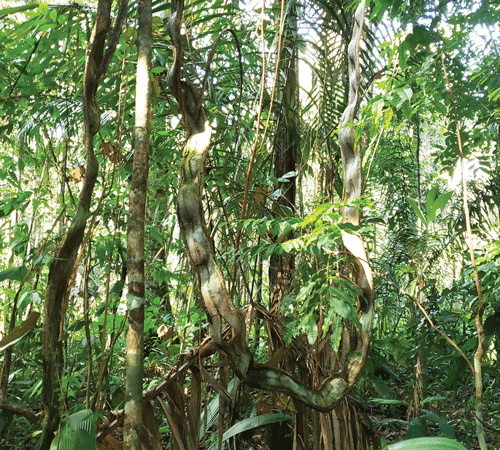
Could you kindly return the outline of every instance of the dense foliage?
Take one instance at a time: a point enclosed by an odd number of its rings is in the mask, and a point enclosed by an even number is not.
[[[197,0],[185,5],[182,38],[185,78],[204,93],[203,105],[213,132],[205,170],[204,210],[218,262],[234,304],[246,313],[250,346],[257,362],[285,369],[310,388],[335,372],[348,348],[349,330],[360,329],[359,287],[353,280],[353,261],[347,257],[342,237],[349,232],[363,237],[374,274],[376,305],[372,340],[364,371],[350,394],[354,399],[342,411],[370,416],[376,438],[391,442],[406,438],[444,435],[475,449],[479,433],[474,357],[484,327],[480,423],[490,448],[499,447],[500,255],[500,181],[498,172],[500,140],[500,5],[492,0],[428,1],[379,0],[367,5],[361,60],[361,96],[355,134],[363,152],[363,195],[356,205],[346,205],[338,127],[348,100],[347,52],[357,1],[286,1],[263,5],[243,1]],[[0,9],[0,358],[4,361],[0,389],[0,448],[34,448],[41,430],[42,378],[41,320],[51,264],[60,242],[75,216],[86,168],[83,128],[82,92],[86,53],[97,9],[91,2],[64,4],[28,3]],[[226,445],[282,447],[298,436],[312,436],[298,448],[330,448],[320,430],[328,429],[322,414],[307,410],[290,395],[259,390],[240,384],[223,356],[211,349],[209,324],[180,235],[176,207],[180,168],[185,137],[179,106],[168,85],[168,69],[172,64],[172,39],[168,33],[170,3],[154,1],[152,25],[152,123],[145,233],[144,391],[163,399],[152,414],[165,448]],[[111,412],[124,408],[128,200],[133,161],[137,54],[136,5],[131,3],[117,46],[97,93],[102,125],[94,139],[99,171],[61,333],[63,360],[57,393],[61,407],[60,440],[76,439],[68,429],[91,430],[106,430]],[[273,167],[283,110],[294,111],[298,143],[294,171],[278,175]],[[298,106],[287,105],[280,61],[288,57],[278,50],[288,29],[299,55]],[[276,313],[270,311],[272,284],[269,268],[272,255],[289,258],[290,277]],[[354,207],[362,210],[360,226],[341,221],[343,208]],[[297,184],[294,206],[281,201],[291,183]],[[467,228],[470,215],[475,261],[470,256]],[[464,208],[462,167],[467,185],[468,214]],[[154,390],[170,379],[167,393]],[[142,416],[147,421],[153,407],[149,404]]]

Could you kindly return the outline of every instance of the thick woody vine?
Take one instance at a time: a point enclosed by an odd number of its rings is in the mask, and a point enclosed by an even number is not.
[[[83,82],[82,106],[84,118],[83,142],[86,155],[86,172],[77,207],[71,224],[63,236],[50,265],[44,305],[42,341],[43,378],[42,401],[44,409],[44,420],[43,431],[36,446],[38,450],[48,450],[59,423],[59,410],[61,406],[61,397],[58,390],[63,364],[63,335],[66,312],[68,305],[71,285],[77,266],[78,252],[83,240],[95,185],[98,173],[98,163],[94,151],[94,136],[98,133],[100,125],[100,113],[97,98],[97,90],[107,71],[109,64],[117,46],[123,23],[127,15],[128,0],[121,0],[118,13],[112,28],[111,12],[112,0],[99,0],[95,22],[87,49]]]
[[[356,141],[356,135],[354,122],[360,97],[360,47],[366,6],[366,2],[362,0],[355,12],[351,43],[350,41],[348,48],[348,79],[349,83],[348,104],[341,118],[340,123],[339,139],[341,150],[344,185],[343,199],[347,204],[342,209],[341,213],[343,222],[356,226],[360,226],[361,212],[358,206],[349,206],[361,198],[363,191],[362,155],[360,145]],[[358,378],[364,365],[371,340],[374,312],[374,291],[372,270],[368,260],[362,237],[357,234],[343,233],[343,244],[355,263],[353,274],[354,281],[361,291],[358,301],[358,317],[362,328],[355,330],[357,336],[355,348],[351,351],[348,369],[348,381],[351,386]]]
[[[213,343],[225,356],[235,374],[249,385],[262,389],[282,391],[319,411],[330,411],[344,395],[359,375],[365,356],[371,330],[371,320],[373,316],[373,289],[369,269],[365,262],[366,256],[361,238],[353,235],[345,235],[344,244],[358,264],[355,279],[364,294],[359,307],[362,328],[358,345],[350,366],[347,380],[339,377],[326,379],[318,389],[313,390],[303,385],[287,372],[256,363],[247,343],[247,335],[244,316],[234,305],[225,284],[223,276],[217,264],[213,243],[206,227],[202,199],[204,168],[212,133],[206,114],[202,106],[203,95],[183,77],[183,50],[181,38],[184,4],[184,0],[172,0],[171,13],[168,20],[168,29],[173,45],[173,63],[168,73],[168,87],[177,101],[187,137],[180,169],[180,178],[177,209],[181,232],[192,268],[196,276],[198,287],[210,324]],[[359,43],[365,7],[363,2],[356,14],[358,22],[356,48],[349,49],[356,66],[350,73],[351,88],[355,90],[355,99],[359,90],[359,64],[356,60],[359,50]],[[230,342],[222,338],[222,329],[226,323],[232,328],[232,337]],[[345,222],[356,223],[350,219],[351,210],[345,209]],[[362,172],[358,172],[347,179],[346,185],[355,182],[355,178]],[[354,170],[348,157],[347,171]],[[350,130],[348,137],[343,139],[347,143],[354,130]],[[355,199],[349,190],[348,200]],[[348,116],[346,124],[353,121]],[[353,144],[351,150],[356,154]],[[358,82],[357,90],[353,85]]]

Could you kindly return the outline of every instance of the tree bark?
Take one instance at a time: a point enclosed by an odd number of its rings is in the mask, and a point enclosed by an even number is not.
[[[150,438],[143,435],[142,401],[144,322],[145,293],[144,250],[145,215],[148,187],[149,154],[151,127],[151,47],[152,13],[150,0],[143,0],[137,5],[138,25],[137,43],[138,53],[136,83],[134,146],[133,168],[130,189],[128,227],[127,233],[128,301],[128,322],[125,395],[126,394],[124,434],[124,449],[140,450],[142,441]]]
[[[292,172],[296,172],[296,163],[300,149],[299,85],[298,80],[298,51],[297,47],[298,29],[296,9],[297,5],[296,0],[276,1],[276,6],[281,5],[282,11],[280,27],[281,34],[278,39],[277,58],[277,98],[280,109],[276,112],[277,120],[273,147],[274,175],[278,179]],[[270,255],[269,268],[269,310],[274,322],[281,324],[277,327],[270,323],[268,327],[270,352],[273,356],[277,350],[285,345],[283,334],[285,327],[285,318],[281,315],[282,300],[289,290],[295,264],[294,253],[274,254]],[[278,182],[277,188],[282,191],[273,208],[275,218],[282,218],[296,213],[296,175],[288,177],[287,181]],[[297,403],[292,425],[294,446],[299,450],[308,447],[308,411],[302,403]],[[282,367],[286,370],[299,376],[303,384],[311,385],[307,370],[297,372],[297,361],[301,356],[293,351],[285,360]],[[293,232],[289,232],[281,238],[288,240],[293,238]]]
[[[277,52],[279,77],[277,81],[278,97],[278,103],[281,103],[281,107],[277,113],[277,125],[273,148],[274,164],[274,177],[280,178],[287,174],[296,170],[296,158],[299,151],[300,129],[300,123],[298,115],[299,106],[298,85],[298,63],[296,42],[297,30],[297,20],[294,6],[290,7],[286,5],[296,0],[287,0],[283,6],[283,10],[291,12],[282,16],[283,26],[281,45]],[[272,254],[270,258],[269,271],[269,310],[274,317],[281,321],[281,301],[288,290],[292,272],[294,268],[294,258],[292,254],[286,254],[282,255]],[[288,182],[279,182],[278,187],[282,192],[277,202],[275,217],[283,216],[283,211],[290,209],[292,213],[296,210],[296,176],[288,178]],[[282,336],[277,335],[270,326],[270,337],[271,354],[283,345]],[[291,232],[284,238],[290,240],[293,236]]]

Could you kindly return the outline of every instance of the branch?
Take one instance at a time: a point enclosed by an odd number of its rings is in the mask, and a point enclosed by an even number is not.
[[[26,418],[31,424],[39,425],[41,421],[41,417],[30,410],[17,406],[7,403],[0,403],[0,409],[13,412],[15,414],[20,415]]]

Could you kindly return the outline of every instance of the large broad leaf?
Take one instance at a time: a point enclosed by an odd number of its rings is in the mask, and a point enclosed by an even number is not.
[[[32,329],[36,326],[36,322],[40,316],[39,312],[34,311],[29,314],[27,319],[20,325],[16,327],[6,336],[0,341],[0,352],[12,346],[16,343]]]
[[[441,417],[432,411],[423,411],[421,418],[429,422],[433,422],[439,425],[442,435],[448,438],[453,439],[455,438],[455,432],[453,426],[445,419]]]
[[[5,280],[22,281],[26,275],[28,271],[28,269],[24,266],[18,266],[20,267],[11,268],[1,271],[0,272],[0,282]]]
[[[438,437],[425,437],[423,438],[419,438],[402,441],[389,445],[388,449],[391,450],[467,450],[463,445],[456,441],[451,439]]]
[[[426,209],[428,221],[431,222],[436,218],[439,213],[443,210],[453,193],[451,190],[443,194],[436,198],[436,196],[439,188],[435,187],[427,193],[426,202]]]
[[[289,421],[291,420],[291,416],[280,413],[269,413],[271,414],[258,415],[245,419],[237,423],[224,433],[223,438],[223,442],[236,435],[251,429],[261,426],[273,423],[280,422]],[[214,450],[216,447],[215,443],[209,450]]]
[[[51,445],[51,450],[59,449],[60,450],[96,450],[96,425],[94,416],[92,410],[86,409],[71,415],[64,420],[61,427],[60,435],[55,437]]]
[[[434,221],[439,214],[445,207],[447,203],[451,197],[453,193],[452,191],[445,192],[443,195],[437,196],[438,191],[438,187],[435,187],[428,191],[426,198],[426,205],[425,203],[426,211],[426,217],[419,207],[416,201],[409,199],[409,203],[417,216],[422,222],[426,227],[432,222]]]
[[[207,408],[203,411],[202,416],[200,422],[200,436],[203,437],[211,427],[215,425],[219,416],[219,404],[220,394],[217,394],[210,402]],[[227,391],[230,392],[233,390],[235,380],[234,378],[228,383]],[[206,419],[204,418],[206,414]]]

